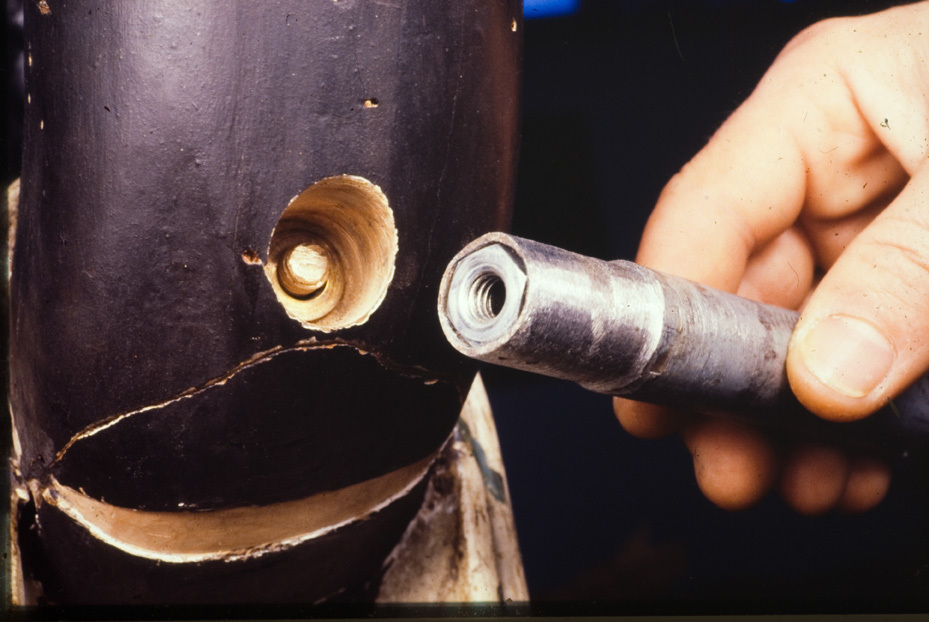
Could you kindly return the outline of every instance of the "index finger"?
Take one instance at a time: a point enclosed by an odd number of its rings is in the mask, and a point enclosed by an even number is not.
[[[725,122],[708,143],[665,187],[645,228],[636,261],[643,265],[728,291],[736,291],[752,252],[794,224],[802,207],[805,190],[804,160],[792,136],[781,127],[767,124],[767,100],[753,96]]]
[[[643,235],[637,260],[642,264],[729,291],[736,291],[751,254],[796,223],[800,217],[817,220],[840,219],[867,207],[905,180],[905,171],[875,133],[873,124],[863,117],[851,85],[861,82],[848,79],[847,48],[854,45],[859,17],[820,23],[802,33],[783,51],[745,103],[720,127],[703,150],[676,175],[663,191]],[[880,64],[887,60],[871,56],[855,59],[858,74],[861,62]]]

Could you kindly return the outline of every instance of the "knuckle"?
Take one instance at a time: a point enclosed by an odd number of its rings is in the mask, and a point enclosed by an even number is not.
[[[884,212],[881,225],[877,230],[877,234],[874,241],[880,246],[891,251],[892,255],[899,258],[895,262],[904,274],[921,280],[929,277],[929,214],[925,214],[922,210],[901,210],[893,212]]]
[[[897,301],[898,308],[914,310],[924,308],[929,300],[929,254],[929,249],[918,249],[906,244],[889,240],[884,240],[877,243],[885,256],[889,254],[890,258],[875,266],[880,270],[880,280],[883,284],[885,292],[893,296]]]
[[[885,297],[889,297],[898,313],[906,315],[913,312],[913,321],[920,315],[919,311],[929,307],[929,230],[909,221],[895,219],[894,226],[883,228],[883,232],[872,240],[873,256],[870,261],[877,272],[875,282],[879,283]]]
[[[791,39],[783,49],[782,55],[792,54],[798,51],[805,55],[813,51],[819,51],[827,47],[831,47],[840,39],[845,39],[849,33],[855,32],[859,17],[835,17],[822,20],[806,27]]]

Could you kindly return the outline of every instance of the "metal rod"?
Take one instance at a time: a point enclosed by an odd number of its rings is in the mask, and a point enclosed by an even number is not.
[[[529,240],[492,232],[467,245],[450,263],[440,286],[439,318],[447,338],[460,352],[479,360],[569,380],[597,392],[708,413],[746,419],[766,427],[873,448],[919,445],[929,441],[929,377],[923,378],[893,402],[897,412],[889,407],[857,423],[825,422],[802,407],[791,392],[784,370],[787,347],[798,313],[749,300],[624,261],[602,261]]]

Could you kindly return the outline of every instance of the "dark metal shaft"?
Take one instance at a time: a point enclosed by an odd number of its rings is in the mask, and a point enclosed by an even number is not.
[[[894,401],[897,413],[891,407],[853,424],[828,422],[803,409],[792,394],[784,371],[787,347],[798,313],[756,302],[623,261],[602,261],[510,235],[491,233],[473,241],[452,260],[441,283],[438,314],[447,338],[459,351],[475,359],[574,381],[594,391],[713,414],[740,417],[767,427],[873,448],[925,444],[929,438],[929,377],[924,377]]]

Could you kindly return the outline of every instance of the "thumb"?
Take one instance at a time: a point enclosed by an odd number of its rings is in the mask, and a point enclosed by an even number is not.
[[[829,270],[809,300],[793,333],[788,351],[787,372],[794,393],[807,408],[825,418],[842,421],[861,418],[880,408],[926,372],[929,367],[929,167],[923,166],[914,175],[900,194],[874,221],[857,236]]]

